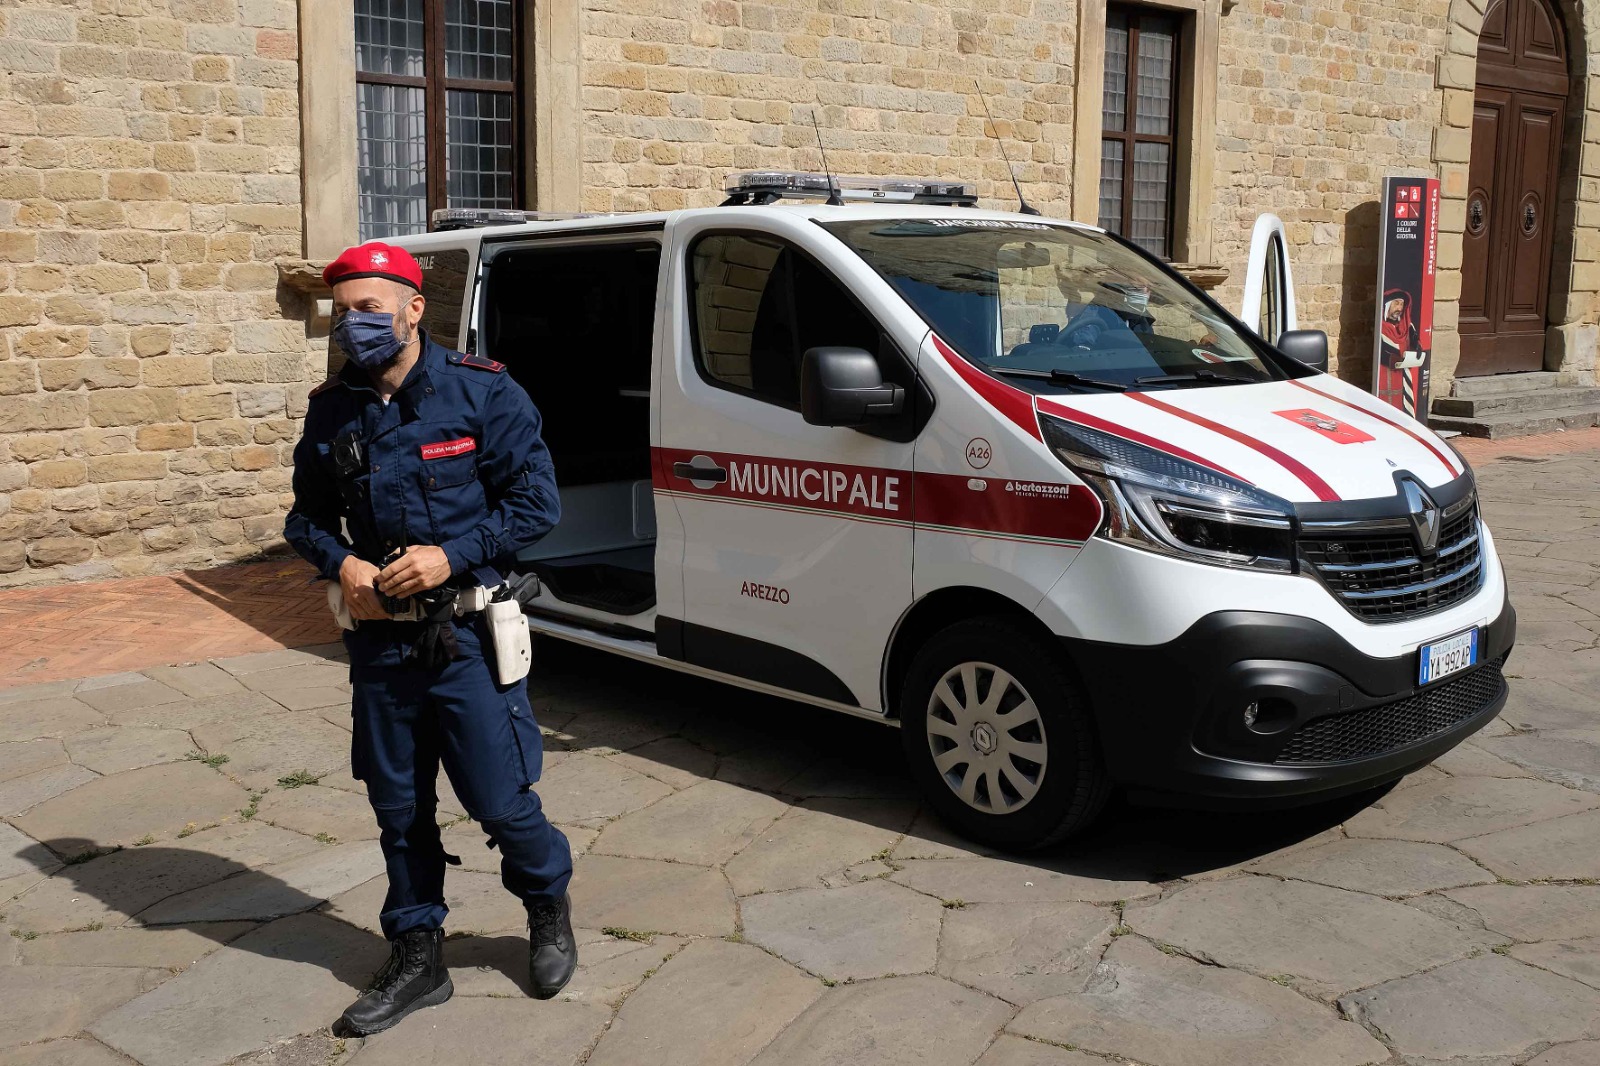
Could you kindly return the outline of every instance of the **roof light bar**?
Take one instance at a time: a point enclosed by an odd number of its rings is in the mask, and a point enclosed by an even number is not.
[[[547,212],[497,208],[447,208],[433,211],[431,217],[431,231],[445,231],[518,224],[541,221],[556,221],[592,217],[592,214],[578,213]]]
[[[835,189],[845,202],[934,204],[948,206],[975,206],[977,201],[976,188],[967,183],[925,178],[872,178],[841,176],[831,177],[821,173],[781,171],[752,171],[735,175],[725,188],[728,197],[723,206],[751,204],[762,205],[785,199],[827,199]]]

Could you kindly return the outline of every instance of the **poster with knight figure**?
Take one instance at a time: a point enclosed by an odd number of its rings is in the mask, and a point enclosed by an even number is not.
[[[1433,306],[1437,251],[1438,179],[1391,176],[1385,179],[1379,268],[1373,394],[1414,417],[1426,420],[1433,341]]]

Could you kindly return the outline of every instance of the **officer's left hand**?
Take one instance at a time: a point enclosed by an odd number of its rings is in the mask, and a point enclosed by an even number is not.
[[[381,571],[378,576],[377,584],[380,591],[389,596],[401,598],[439,587],[451,577],[451,567],[444,550],[435,546],[408,546],[403,555]]]

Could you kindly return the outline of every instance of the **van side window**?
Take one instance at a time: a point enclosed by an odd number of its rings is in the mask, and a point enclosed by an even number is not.
[[[834,278],[798,251],[780,241],[746,235],[718,234],[701,238],[690,251],[695,360],[703,376],[713,384],[791,409],[798,409],[800,362],[805,350],[819,346],[850,346],[876,353],[880,348],[880,329]]]

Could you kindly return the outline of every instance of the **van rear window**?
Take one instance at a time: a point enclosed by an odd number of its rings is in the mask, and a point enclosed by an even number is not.
[[[437,342],[451,348],[457,347],[460,340],[462,314],[467,295],[468,271],[470,258],[467,249],[448,249],[415,255],[424,276],[422,293],[427,302],[421,324]]]

